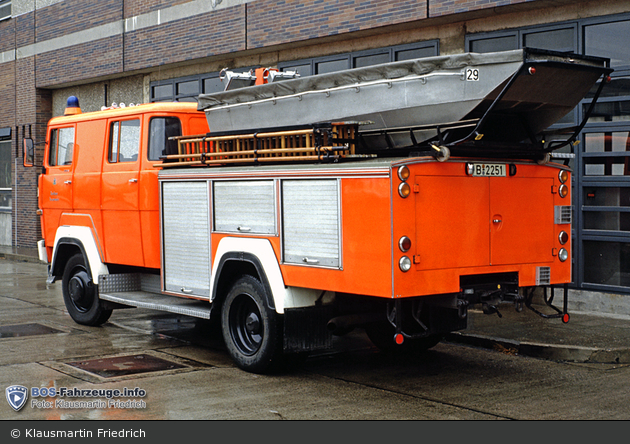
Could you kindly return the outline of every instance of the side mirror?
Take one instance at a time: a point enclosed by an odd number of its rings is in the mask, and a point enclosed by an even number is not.
[[[23,141],[23,163],[24,167],[33,167],[35,159],[35,155],[34,144],[33,139],[29,138],[25,138]]]

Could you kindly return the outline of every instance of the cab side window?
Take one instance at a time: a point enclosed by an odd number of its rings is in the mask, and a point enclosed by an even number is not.
[[[50,140],[49,159],[49,166],[53,166],[68,165],[72,164],[72,160],[74,148],[74,135],[75,131],[73,127],[68,128],[52,129]]]
[[[180,120],[175,117],[155,117],[150,120],[149,129],[149,137],[148,160],[160,160],[161,155],[178,154],[178,145],[176,140],[169,140],[170,137],[181,136],[182,133]]]
[[[140,119],[116,121],[110,124],[110,131],[108,159],[110,163],[127,162],[132,162],[137,161],[138,157],[140,142]]]

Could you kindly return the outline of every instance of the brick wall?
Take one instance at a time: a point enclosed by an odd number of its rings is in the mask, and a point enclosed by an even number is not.
[[[44,8],[38,9],[36,13],[37,27],[37,41],[39,42],[62,36],[68,34],[123,19],[123,0],[66,0]]]
[[[124,8],[125,18],[128,18],[142,14],[155,11],[160,9],[164,9],[172,6],[189,2],[190,0],[126,0],[124,3]]]
[[[118,73],[122,73],[122,51],[123,35],[118,35],[94,41],[68,47],[58,50],[36,55],[37,63],[36,83],[38,88],[52,86],[61,83],[70,82]]]
[[[235,7],[219,10],[208,15],[199,15],[158,26],[131,32],[125,34],[125,71],[133,70],[224,54],[245,50],[245,5]]]
[[[491,8],[535,1],[538,0],[453,0],[429,0],[429,17],[435,17],[444,16],[452,14],[462,13]]]
[[[247,4],[247,38],[248,48],[257,48],[339,34],[427,18],[427,1],[405,0],[401,1],[355,0],[260,0]]]

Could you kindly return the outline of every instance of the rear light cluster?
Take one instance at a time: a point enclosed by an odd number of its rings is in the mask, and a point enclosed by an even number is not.
[[[558,189],[558,193],[561,198],[566,198],[569,193],[569,188],[566,182],[568,181],[569,177],[569,173],[565,170],[561,170],[558,175],[558,178],[561,184]],[[565,262],[569,258],[569,254],[566,248],[562,247],[558,252],[558,257],[561,262]],[[565,245],[569,240],[569,235],[566,231],[562,230],[558,236],[558,240],[561,245]]]
[[[397,175],[401,182],[398,187],[398,192],[401,198],[407,198],[411,193],[411,187],[407,181],[410,176],[410,169],[404,165],[398,168]],[[406,253],[411,249],[412,243],[410,238],[406,236],[402,236],[399,240],[398,245],[399,249],[402,253]],[[401,271],[406,272],[410,270],[412,265],[412,261],[409,256],[403,255],[399,261],[399,267]]]

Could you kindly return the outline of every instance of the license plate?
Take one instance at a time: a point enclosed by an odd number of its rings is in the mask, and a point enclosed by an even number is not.
[[[468,165],[469,170],[469,174],[475,177],[506,177],[506,164],[482,163],[473,163]]]

